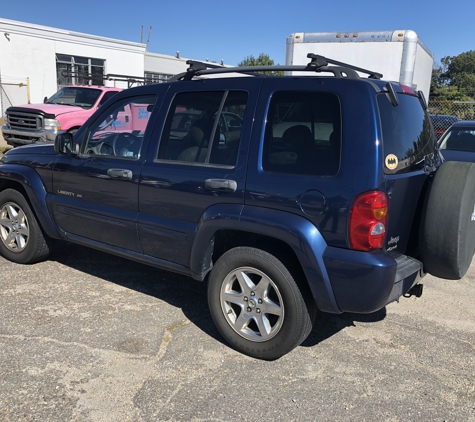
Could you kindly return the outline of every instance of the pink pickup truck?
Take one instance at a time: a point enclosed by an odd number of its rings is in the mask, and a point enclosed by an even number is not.
[[[40,142],[53,142],[57,134],[65,132],[74,133],[95,111],[111,97],[123,89],[98,86],[68,86],[61,89],[42,104],[31,104],[9,107],[6,111],[6,122],[2,127],[3,136],[8,145],[17,146]]]

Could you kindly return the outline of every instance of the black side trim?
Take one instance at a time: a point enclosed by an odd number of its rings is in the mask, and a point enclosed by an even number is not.
[[[189,268],[175,263],[156,258],[136,252],[113,246],[85,238],[66,232],[64,234],[66,239],[72,242],[88,247],[112,254],[141,263],[165,270],[181,274],[198,279],[197,275],[193,275]]]

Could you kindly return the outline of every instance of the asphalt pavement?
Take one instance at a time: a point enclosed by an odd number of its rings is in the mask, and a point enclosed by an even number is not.
[[[71,244],[60,242],[49,260],[29,266],[18,265],[0,258],[0,421],[357,421],[475,421],[475,262],[461,281],[447,281],[428,276],[424,279],[424,293],[421,298],[404,298],[371,315],[319,315],[315,328],[304,344],[279,360],[271,362],[259,361],[237,353],[224,343],[212,322],[207,308],[205,284],[191,279]]]

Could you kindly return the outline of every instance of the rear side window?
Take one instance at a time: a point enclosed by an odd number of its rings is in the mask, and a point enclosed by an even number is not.
[[[263,171],[283,173],[320,176],[337,174],[339,170],[341,146],[341,119],[340,102],[336,95],[328,93],[314,92],[282,91],[274,93],[270,104],[266,126],[263,156]]]
[[[174,99],[169,112],[161,139],[158,154],[158,159],[186,163],[223,165],[228,166],[235,166],[240,142],[243,119],[249,93],[242,91],[214,91],[212,92],[191,92],[178,94]]]
[[[418,98],[412,95],[398,94],[399,106],[393,106],[388,98],[386,94],[378,94],[377,99],[379,107],[383,138],[384,164],[384,171],[388,174],[395,174],[413,171],[424,167],[424,157],[431,156],[434,152],[434,134],[429,116],[423,109]]]

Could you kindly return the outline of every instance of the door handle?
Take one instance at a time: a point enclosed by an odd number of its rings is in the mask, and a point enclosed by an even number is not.
[[[116,178],[120,179],[131,180],[133,175],[132,171],[125,169],[121,169],[113,168],[107,170],[107,175],[111,177],[112,178]]]
[[[237,189],[237,182],[233,180],[223,179],[207,179],[204,183],[205,189],[219,191],[231,192],[235,192]]]

